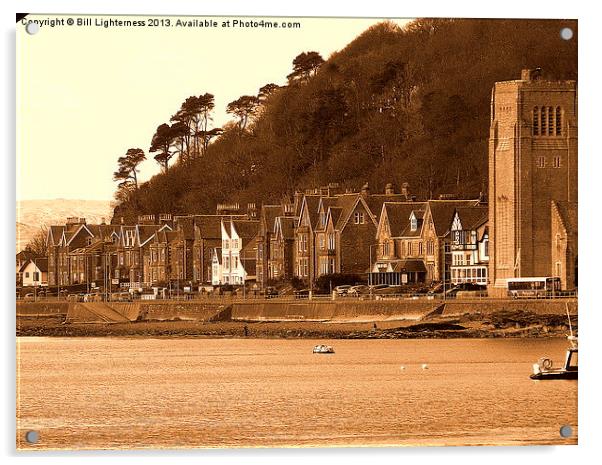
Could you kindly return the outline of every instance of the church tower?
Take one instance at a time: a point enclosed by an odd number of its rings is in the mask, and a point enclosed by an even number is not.
[[[577,81],[551,81],[542,79],[540,69],[522,71],[521,79],[495,83],[492,91],[489,148],[489,221],[490,245],[489,296],[506,296],[506,279],[516,277],[555,276],[556,269],[552,261],[552,204],[559,203],[576,212],[577,196]]]

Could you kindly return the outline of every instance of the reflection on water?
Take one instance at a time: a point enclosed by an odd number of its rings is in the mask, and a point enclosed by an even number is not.
[[[564,355],[566,339],[516,340],[347,340],[325,341],[297,340],[212,339],[18,338],[18,348],[17,445],[21,448],[104,448],[395,445],[519,444],[576,444],[577,418],[577,381],[530,381],[531,364],[544,354],[560,362]],[[334,345],[335,355],[311,354],[316,342]],[[26,430],[40,431],[40,441],[32,447],[23,440]],[[560,438],[560,426],[571,425],[576,435],[567,439]]]

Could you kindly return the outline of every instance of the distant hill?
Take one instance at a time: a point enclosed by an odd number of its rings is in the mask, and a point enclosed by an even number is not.
[[[23,249],[28,242],[41,228],[54,224],[64,224],[67,217],[75,217],[86,218],[87,223],[98,223],[103,220],[110,222],[112,214],[111,201],[55,199],[53,200],[25,200],[17,202],[16,222],[16,246],[17,252]]]

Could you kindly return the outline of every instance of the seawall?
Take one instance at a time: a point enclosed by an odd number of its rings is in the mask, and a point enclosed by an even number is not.
[[[18,302],[16,312],[18,317],[63,317],[69,323],[90,323],[99,322],[110,323],[142,321],[171,321],[175,320],[205,322],[218,321],[323,321],[346,322],[412,320],[420,320],[432,316],[450,317],[471,314],[487,314],[506,311],[514,312],[519,311],[530,312],[540,315],[565,315],[567,307],[572,315],[578,314],[577,299],[547,300],[514,300],[508,299],[492,300],[452,300],[444,302],[436,300],[395,300],[365,301],[340,299],[336,301],[249,301],[245,302],[167,301],[150,301],[127,303]]]

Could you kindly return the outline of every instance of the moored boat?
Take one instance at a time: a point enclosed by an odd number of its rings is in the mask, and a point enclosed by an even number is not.
[[[536,380],[568,379],[571,380],[578,379],[578,355],[577,338],[573,336],[569,336],[568,338],[571,345],[567,350],[564,365],[561,367],[555,368],[551,359],[547,358],[542,358],[535,364],[533,364],[533,374],[531,374],[530,378]]]
[[[316,345],[313,349],[313,353],[324,354],[334,354],[334,350],[332,346],[325,345],[323,344],[318,344],[320,345]]]

